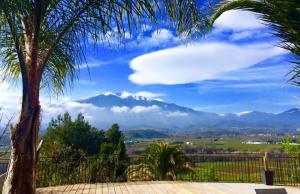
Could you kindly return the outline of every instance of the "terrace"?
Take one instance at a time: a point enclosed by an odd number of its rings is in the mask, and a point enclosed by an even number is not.
[[[188,156],[192,170],[188,173],[178,174],[172,179],[163,179],[143,166],[138,169],[141,156],[130,156],[129,162],[126,170],[124,174],[116,175],[116,168],[117,160],[113,157],[108,160],[104,160],[97,158],[82,158],[77,160],[41,158],[38,169],[37,188],[37,193],[112,193],[116,194],[123,193],[170,193],[179,194],[183,193],[224,194],[251,194],[256,192],[256,189],[270,189],[279,194],[296,194],[300,193],[300,158],[283,155],[270,155],[268,161],[270,170],[274,172],[274,186],[269,186],[262,184],[262,180],[261,171],[264,167],[263,154],[201,154],[199,155],[190,155]]]
[[[300,189],[292,187],[272,186],[268,186],[261,184],[237,183],[199,183],[195,182],[165,181],[150,181],[146,182],[137,182],[115,183],[82,184],[68,185],[53,187],[41,188],[37,189],[37,194],[64,193],[70,193],[101,194],[164,194],[168,193],[173,194],[194,194],[192,193],[201,194],[252,194],[259,193],[259,191],[263,192],[263,191],[267,194],[299,194]]]

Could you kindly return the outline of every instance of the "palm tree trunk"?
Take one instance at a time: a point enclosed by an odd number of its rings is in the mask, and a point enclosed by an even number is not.
[[[40,124],[40,114],[39,91],[39,84],[36,78],[30,77],[28,81],[28,87],[24,87],[23,83],[23,96],[22,107],[20,116],[18,124],[15,127],[11,128],[11,136],[12,150],[11,154],[10,163],[7,176],[4,184],[2,194],[34,194],[36,185],[36,164],[37,158],[36,154],[38,133]]]

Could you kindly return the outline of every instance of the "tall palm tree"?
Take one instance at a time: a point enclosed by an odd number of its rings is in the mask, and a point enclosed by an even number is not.
[[[65,85],[73,82],[76,77],[76,70],[84,59],[84,50],[90,38],[98,42],[112,32],[121,36],[125,35],[127,31],[131,32],[140,29],[141,24],[146,22],[158,26],[161,18],[167,19],[177,28],[178,33],[191,34],[193,30],[201,27],[202,21],[197,6],[196,1],[192,0],[187,1],[183,0],[111,0],[107,1],[103,0],[0,0],[0,55],[2,62],[0,66],[4,76],[3,79],[16,80],[21,76],[23,93],[21,111],[18,123],[11,130],[12,149],[9,170],[2,193],[24,193],[28,194],[35,193],[35,168],[37,160],[37,141],[40,124],[40,113],[41,109],[39,100],[40,88],[45,87],[55,92],[61,92]]]
[[[290,74],[290,81],[300,87],[300,18],[300,0],[223,0],[216,9],[211,19],[211,24],[213,24],[215,20],[225,12],[230,10],[239,9],[246,10],[254,12],[261,14],[260,19],[264,21],[273,29],[273,33],[277,36],[281,38],[281,44],[277,45],[288,50],[294,54],[295,58],[293,61],[295,65]]]
[[[136,176],[140,179],[153,180],[175,180],[179,174],[182,174],[193,171],[188,161],[187,157],[179,147],[166,142],[157,142],[149,145],[146,150],[145,154],[141,157],[140,164],[130,172],[130,171],[129,179],[131,175],[133,178]]]

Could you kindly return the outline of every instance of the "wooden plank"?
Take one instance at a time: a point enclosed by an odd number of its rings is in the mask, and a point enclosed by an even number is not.
[[[173,181],[170,181],[166,182],[162,182],[163,185],[167,191],[166,192],[173,194],[181,193],[190,194],[189,189],[188,191],[185,187],[184,189],[181,184],[174,184],[174,182]]]
[[[107,186],[108,190],[108,194],[116,194],[115,191],[114,187],[114,183],[108,183]]]
[[[84,194],[89,194],[90,192],[90,188],[91,184],[88,183],[86,184],[85,185],[82,192]]]
[[[120,188],[122,192],[122,194],[129,194],[129,191],[128,191],[125,183],[121,183],[120,186]]]
[[[92,194],[96,194],[96,184],[90,184],[90,192],[88,193]]]
[[[82,194],[83,192],[83,190],[85,186],[85,184],[78,184],[78,187],[76,191],[76,194]]]
[[[151,182],[147,181],[143,181],[145,182],[138,182],[139,187],[143,194],[144,193],[149,194],[153,194],[158,193],[154,190],[152,189],[154,188],[150,185],[152,185]]]
[[[152,183],[152,181],[146,181],[144,182],[147,186],[146,187],[149,192],[152,193],[157,194],[157,190],[156,192],[155,187]]]
[[[219,194],[232,194],[236,193],[234,191],[236,190],[230,190],[228,193],[228,189],[230,189],[223,186],[221,187],[217,187],[213,185],[210,184],[212,183],[191,183],[191,187],[195,188],[197,190],[203,190],[203,192],[201,193],[207,192]],[[240,192],[239,194],[241,194]]]
[[[132,186],[135,191],[135,193],[140,194],[145,194],[143,193],[148,194],[147,192],[143,190],[142,183],[140,182],[133,182]]]
[[[76,187],[76,185],[69,185],[71,186],[67,188],[69,189],[65,190],[67,191],[65,192],[69,194],[70,193],[76,193],[74,191],[74,187]]]
[[[122,190],[121,189],[121,183],[115,183],[113,184],[114,188],[115,194],[123,194]]]
[[[124,185],[126,185],[127,190],[129,193],[130,194],[138,194],[136,188],[134,188],[135,183],[133,182],[128,182]]]
[[[158,182],[152,183],[157,190],[156,191],[160,194],[165,193],[172,194],[176,194],[178,189],[178,187],[175,191],[174,185],[170,185],[170,184],[164,181],[160,181]]]
[[[63,193],[64,189],[65,191],[66,186],[56,186],[51,188],[51,192],[54,193],[60,194]]]
[[[64,193],[69,193],[72,189],[74,185],[67,185],[64,191]]]
[[[71,194],[75,194],[79,187],[79,184],[75,184],[75,186],[74,184],[69,192]]]
[[[276,188],[286,188],[288,194],[300,194],[300,188],[290,187],[286,187],[266,186],[262,184],[240,183],[204,183],[172,181],[150,181],[148,182],[137,182],[115,183],[108,183],[86,184],[81,184],[60,186],[43,188],[38,188],[37,193],[45,194],[48,193],[73,193],[71,194],[80,193],[107,194],[195,194],[255,194],[255,189]]]
[[[96,185],[96,189],[95,194],[102,194],[102,183],[97,183]]]
[[[109,194],[108,185],[108,183],[103,183],[102,192],[104,194]]]

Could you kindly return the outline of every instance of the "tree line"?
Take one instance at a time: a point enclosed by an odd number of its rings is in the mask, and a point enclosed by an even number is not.
[[[64,115],[59,115],[49,123],[46,132],[42,138],[43,144],[40,154],[38,169],[37,185],[44,186],[75,183],[82,182],[109,182],[113,181],[142,180],[175,180],[177,175],[186,173],[192,170],[187,158],[183,151],[178,147],[167,142],[156,142],[151,144],[136,162],[131,161],[126,152],[123,133],[120,130],[118,124],[113,124],[107,131],[99,130],[92,126],[85,120],[83,115],[79,114],[73,121],[69,113],[62,114]]]

